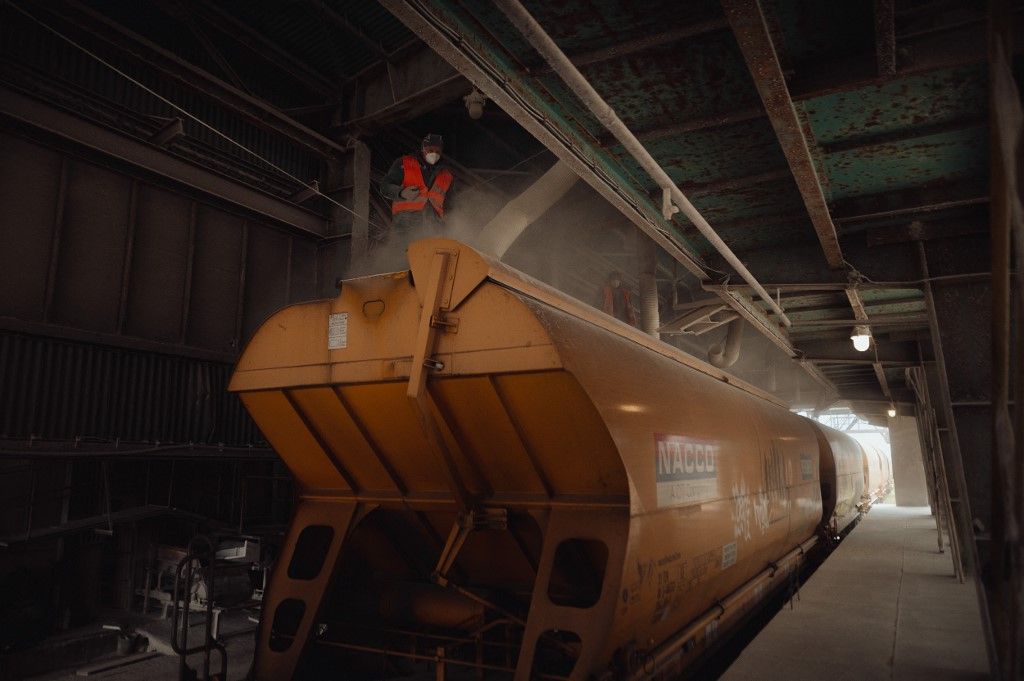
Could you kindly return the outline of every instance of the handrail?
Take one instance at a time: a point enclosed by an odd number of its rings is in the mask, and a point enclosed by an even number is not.
[[[179,681],[184,681],[195,678],[194,672],[188,667],[187,656],[199,652],[204,652],[202,680],[210,681],[210,650],[217,650],[221,659],[221,670],[217,678],[223,681],[227,680],[227,659],[225,647],[212,636],[213,619],[214,579],[216,556],[215,547],[212,540],[204,535],[197,535],[190,540],[185,557],[180,560],[175,572],[171,629],[171,647],[179,656]],[[193,564],[205,556],[208,560],[205,632],[203,644],[192,648],[188,648],[189,620],[191,601],[191,587],[194,575]],[[195,545],[199,541],[205,544],[205,553],[197,552]],[[184,598],[179,599],[183,572],[184,570]],[[179,618],[183,607],[184,616],[179,627]]]

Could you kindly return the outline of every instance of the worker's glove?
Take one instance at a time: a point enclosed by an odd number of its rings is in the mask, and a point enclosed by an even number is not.
[[[416,199],[419,195],[419,188],[412,186],[404,188],[399,195],[404,199],[408,200],[412,200]]]

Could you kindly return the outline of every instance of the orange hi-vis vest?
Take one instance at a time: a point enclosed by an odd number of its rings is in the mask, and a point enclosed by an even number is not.
[[[392,203],[392,215],[404,212],[420,211],[424,209],[428,200],[439,217],[443,217],[445,196],[453,181],[452,173],[446,169],[441,169],[437,174],[432,185],[428,190],[425,184],[421,168],[417,160],[412,156],[402,156],[403,174],[402,189],[412,186],[417,188],[421,191],[415,200],[407,200],[400,198]]]

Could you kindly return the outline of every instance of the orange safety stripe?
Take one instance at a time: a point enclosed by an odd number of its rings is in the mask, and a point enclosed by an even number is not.
[[[421,211],[429,200],[434,209],[441,218],[444,214],[444,202],[445,196],[453,181],[453,176],[449,170],[443,169],[439,171],[430,189],[425,186],[422,171],[417,160],[411,156],[402,156],[403,176],[402,188],[413,186],[420,190],[420,194],[415,200],[397,200],[392,203],[392,214],[394,215],[402,212]]]

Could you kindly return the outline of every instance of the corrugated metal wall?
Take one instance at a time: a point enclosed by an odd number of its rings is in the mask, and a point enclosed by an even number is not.
[[[262,438],[236,396],[225,392],[232,367],[226,364],[20,334],[0,332],[0,436],[26,438],[33,436],[52,439],[93,438],[108,440],[220,443],[242,445],[262,442]]]
[[[318,243],[311,238],[295,235],[44,145],[35,140],[0,129],[0,313],[0,434],[12,437],[93,437],[148,441],[252,443],[261,439],[236,399],[225,392],[234,357],[263,320],[285,304],[315,298],[325,282],[318,277]]]
[[[168,352],[205,351],[230,361],[261,321],[286,303],[315,298],[317,279],[317,242],[241,216],[0,130],[0,243],[0,317],[164,344]]]

